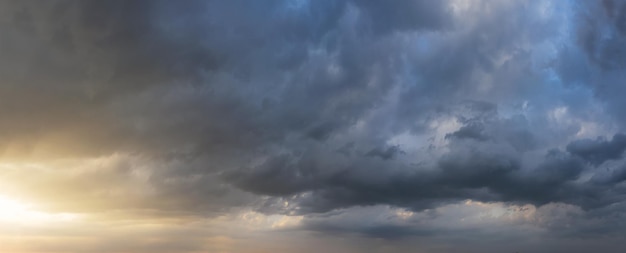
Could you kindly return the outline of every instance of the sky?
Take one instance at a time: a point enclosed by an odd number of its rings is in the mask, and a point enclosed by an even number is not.
[[[68,1],[2,0],[0,8],[0,252],[23,253],[298,253],[328,252],[349,253],[449,253],[508,252],[535,253],[622,252],[626,228],[626,0],[199,0],[177,1],[153,0]]]

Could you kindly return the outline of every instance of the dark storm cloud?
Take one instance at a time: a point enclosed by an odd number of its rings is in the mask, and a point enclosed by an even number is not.
[[[595,140],[586,139],[584,140],[578,140],[568,144],[567,151],[575,155],[577,155],[590,162],[597,165],[609,160],[614,160],[622,158],[622,155],[626,149],[626,135],[622,134],[617,134],[613,136],[612,140],[608,141],[605,139],[599,138]]]
[[[624,3],[615,1],[597,2],[589,11],[570,15],[581,18],[573,29],[578,40],[561,47],[563,25],[557,14],[544,14],[546,7],[534,2],[481,2],[463,7],[461,2],[437,1],[232,1],[47,1],[3,1],[0,28],[6,36],[0,39],[1,112],[4,117],[0,127],[5,157],[58,158],[88,158],[127,154],[130,161],[94,172],[42,175],[40,179],[25,180],[24,190],[40,183],[71,197],[58,208],[76,208],[71,203],[90,198],[101,208],[155,209],[204,215],[234,207],[250,207],[268,213],[309,215],[358,206],[390,205],[419,211],[468,199],[490,202],[543,205],[556,202],[574,205],[587,210],[599,210],[625,200],[618,184],[625,180],[622,167],[605,173],[597,166],[605,162],[620,163],[626,144],[624,134],[616,134],[612,140],[580,138],[607,118],[622,120],[623,69]],[[388,238],[431,233],[403,226],[380,224],[360,229],[362,234]],[[343,228],[317,223],[308,225],[315,230],[344,232]],[[117,192],[118,200],[97,202],[102,192]],[[594,98],[603,100],[610,117],[598,112]],[[154,192],[133,192],[139,181]],[[12,172],[4,176],[19,179],[23,174]],[[599,33],[601,27],[609,30],[608,36]],[[26,190],[31,195],[48,195]]]
[[[379,157],[384,160],[387,160],[392,159],[399,154],[403,154],[406,152],[403,152],[397,145],[395,146],[388,147],[385,149],[379,148],[375,148],[370,151],[366,153],[366,156],[370,156]]]
[[[601,185],[614,185],[623,182],[626,178],[626,169],[623,165],[621,166],[620,166],[616,169],[611,169],[613,170],[606,169],[605,171],[601,172],[598,173],[591,178],[591,182]]]
[[[575,183],[586,166],[583,160],[558,150],[550,150],[538,159],[539,163],[529,168],[524,168],[523,150],[516,148],[518,139],[505,137],[499,142],[469,141],[461,140],[454,142],[450,150],[439,159],[434,167],[426,167],[418,165],[406,165],[401,163],[383,159],[377,162],[369,157],[353,158],[346,161],[343,156],[322,152],[316,154],[325,158],[327,162],[319,162],[320,158],[307,157],[303,158],[292,157],[291,169],[285,169],[284,164],[280,166],[265,166],[240,175],[230,174],[232,180],[239,183],[244,190],[271,195],[282,192],[284,196],[307,192],[291,200],[298,203],[299,213],[316,212],[324,212],[335,209],[356,206],[384,204],[409,208],[418,211],[455,200],[470,199],[485,201],[507,201],[540,205],[552,202],[561,202],[574,204],[589,208],[610,203],[611,201],[595,200],[581,196],[581,192],[601,196],[602,192],[595,192],[587,187],[587,183]]]
[[[594,94],[606,104],[607,109],[619,122],[622,130],[626,121],[626,115],[622,109],[626,104],[620,95],[625,91],[622,82],[626,65],[626,51],[623,46],[626,41],[626,2],[619,0],[582,2],[575,24],[576,24],[577,47],[570,49],[566,54],[563,65],[568,65],[561,75],[572,82],[588,86],[593,90]],[[581,59],[576,55],[578,49],[586,59]],[[570,63],[565,62],[573,57],[579,58]]]
[[[579,185],[574,182],[580,175],[584,168],[583,162],[559,151],[552,151],[545,155],[544,160],[536,167],[524,171],[521,166],[521,158],[512,147],[496,146],[477,146],[458,148],[442,157],[436,168],[424,168],[411,171],[389,172],[379,172],[374,168],[347,169],[330,177],[318,178],[311,195],[305,195],[295,199],[301,202],[302,212],[323,212],[338,208],[353,206],[384,204],[409,208],[418,211],[455,200],[472,199],[484,201],[507,201],[540,205],[552,202],[560,202],[576,204],[585,207],[597,206],[596,201],[590,202],[582,196],[577,195],[586,185]],[[256,189],[262,192],[270,191],[266,189]],[[394,165],[386,165],[387,170]],[[296,179],[291,177],[292,183]]]
[[[395,1],[391,3],[383,3],[373,0],[358,0],[352,2],[364,12],[364,16],[367,20],[364,23],[371,27],[375,32],[380,33],[399,31],[406,31],[424,29],[441,29],[452,24],[448,18],[450,10],[445,1],[431,1],[417,0],[419,1],[405,0]]]
[[[45,3],[10,1],[4,3],[7,14],[2,20],[3,30],[10,36],[3,40],[3,103],[6,110],[3,127],[7,156],[43,158],[103,156],[127,152],[163,161],[173,169],[152,169],[149,182],[166,195],[184,194],[193,202],[198,195],[222,184],[213,182],[216,172],[234,171],[263,156],[275,156],[274,151],[294,145],[308,153],[309,139],[322,142],[351,126],[361,117],[380,102],[392,86],[397,62],[392,55],[401,54],[395,42],[370,31],[359,32],[366,19],[378,24],[382,17],[375,3],[318,1],[298,3],[286,1],[255,3],[244,1],[193,1],[177,4],[164,1],[54,1]],[[444,4],[413,3],[408,1],[384,12],[409,8],[426,13],[431,17],[414,24],[406,14],[390,21],[382,29],[389,30],[399,25],[405,30],[438,28],[446,20]],[[291,167],[272,157],[263,170],[278,170],[298,176],[304,162]],[[273,177],[268,173],[254,172],[254,176],[269,175],[262,183],[291,188],[284,184],[286,176]],[[243,188],[255,189],[252,182],[242,179],[232,179]],[[112,177],[122,176],[127,172],[112,170]],[[303,188],[297,180],[293,189]],[[432,5],[437,11],[425,10]]]
[[[446,135],[446,138],[457,138],[462,139],[466,138],[470,139],[483,140],[483,141],[488,139],[488,137],[483,134],[484,128],[484,126],[478,123],[470,123],[457,130],[456,132],[449,134]]]

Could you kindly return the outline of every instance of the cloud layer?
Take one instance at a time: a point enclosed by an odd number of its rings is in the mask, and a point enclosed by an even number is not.
[[[30,200],[53,212],[81,213],[111,220],[147,218],[170,224],[170,219],[199,220],[207,227],[238,227],[251,216],[265,219],[272,238],[300,238],[300,246],[325,238],[319,234],[338,234],[355,243],[336,242],[333,246],[344,251],[366,252],[353,245],[372,238],[371,252],[402,252],[412,247],[405,239],[418,237],[426,252],[455,252],[488,249],[464,243],[495,240],[489,250],[503,250],[503,243],[489,233],[502,234],[501,239],[528,238],[527,251],[550,252],[582,252],[601,244],[605,252],[617,252],[613,238],[622,237],[626,173],[626,120],[623,78],[626,59],[626,1],[592,1],[439,1],[401,0],[388,2],[367,0],[201,1],[7,1],[0,3],[0,81],[0,193]],[[222,233],[195,224],[181,229],[195,235],[208,234],[221,243],[248,233],[235,229]],[[203,249],[204,241],[165,235],[173,243],[163,252],[190,252]],[[101,252],[138,251],[155,248],[153,244],[119,249],[103,247]],[[586,245],[570,247],[572,238],[587,238]],[[295,243],[280,250],[297,252]],[[441,248],[439,242],[452,242],[453,247]],[[296,235],[280,234],[292,230]]]

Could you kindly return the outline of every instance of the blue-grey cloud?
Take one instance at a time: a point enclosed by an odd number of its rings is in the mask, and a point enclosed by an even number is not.
[[[583,214],[571,218],[567,236],[626,233],[611,223],[616,220],[595,218],[623,213],[626,143],[624,86],[626,7],[624,1],[407,1],[341,0],[337,1],[134,1],[8,1],[1,3],[0,31],[5,35],[0,40],[0,136],[4,159],[50,161],[115,157],[121,161],[81,173],[57,172],[13,172],[0,173],[0,178],[26,178],[10,189],[41,200],[60,210],[92,211],[96,209],[152,212],[158,215],[216,216],[237,209],[250,209],[267,214],[300,215],[308,221],[300,229],[371,236],[384,239],[439,235],[444,230],[416,228],[413,224],[387,223],[348,227],[328,222],[322,215],[351,210],[356,207],[388,206],[418,213],[467,200],[541,207],[562,204]],[[53,201],[52,195],[66,195],[66,201]],[[56,190],[47,192],[34,190],[37,185]],[[117,198],[101,199],[103,192]],[[90,202],[91,210],[78,203]]]

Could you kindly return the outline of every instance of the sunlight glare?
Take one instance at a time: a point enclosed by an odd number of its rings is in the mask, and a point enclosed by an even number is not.
[[[76,219],[78,215],[67,213],[49,213],[33,210],[33,205],[9,198],[8,197],[0,196],[0,222],[25,224],[46,222],[69,221]]]

